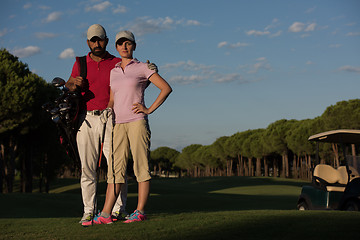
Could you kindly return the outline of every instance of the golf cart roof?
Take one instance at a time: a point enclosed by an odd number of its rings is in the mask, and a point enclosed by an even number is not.
[[[308,140],[311,141],[323,142],[334,143],[342,143],[355,144],[360,143],[360,130],[346,129],[340,129],[338,130],[334,130],[316,134],[309,137]]]

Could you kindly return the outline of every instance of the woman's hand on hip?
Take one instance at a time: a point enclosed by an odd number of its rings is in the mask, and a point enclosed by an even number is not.
[[[147,116],[149,113],[148,108],[146,108],[143,104],[139,103],[137,103],[133,104],[133,106],[132,111],[137,114],[142,113],[146,114]]]

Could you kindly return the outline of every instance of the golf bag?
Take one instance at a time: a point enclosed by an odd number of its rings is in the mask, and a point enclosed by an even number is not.
[[[64,86],[66,82],[62,79],[57,77],[52,80],[53,86],[61,88],[62,94],[52,103],[47,103],[42,106],[45,111],[49,112],[53,121],[56,125],[58,129],[60,137],[60,142],[67,152],[70,158],[73,159],[78,169],[81,169],[80,159],[77,146],[76,137],[77,132],[79,127],[79,114],[81,106],[81,93],[78,89],[75,91],[70,91]],[[79,61],[80,71],[80,75],[84,78],[86,78],[86,56],[82,57],[79,57],[75,60]]]

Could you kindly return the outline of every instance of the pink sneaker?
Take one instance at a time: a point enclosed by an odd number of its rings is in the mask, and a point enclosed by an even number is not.
[[[124,221],[124,223],[128,223],[140,221],[143,221],[147,219],[146,215],[141,213],[139,210],[135,210],[130,216],[128,219],[129,220]]]
[[[112,224],[113,222],[111,216],[110,216],[107,218],[101,216],[101,213],[98,214],[98,215],[93,218],[95,219],[85,222],[82,223],[82,226],[86,226],[85,227],[97,224]]]

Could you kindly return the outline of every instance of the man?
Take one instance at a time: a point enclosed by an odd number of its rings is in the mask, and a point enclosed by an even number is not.
[[[90,51],[86,57],[87,73],[86,80],[80,76],[80,64],[77,60],[74,64],[71,75],[65,86],[71,91],[80,90],[82,94],[82,110],[79,116],[79,123],[80,127],[76,138],[81,164],[81,188],[84,207],[84,213],[80,223],[92,220],[96,199],[96,174],[97,166],[100,150],[99,143],[102,139],[104,126],[106,126],[104,143],[103,148],[104,155],[108,160],[110,154],[112,134],[112,112],[107,108],[110,95],[110,71],[121,59],[117,58],[106,51],[108,40],[105,29],[100,24],[95,24],[90,26],[87,32],[87,41]],[[123,219],[122,215],[125,211],[127,192],[127,183],[122,188],[113,210],[114,220]],[[154,64],[150,64],[148,68],[157,69]]]

